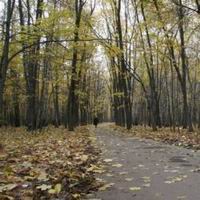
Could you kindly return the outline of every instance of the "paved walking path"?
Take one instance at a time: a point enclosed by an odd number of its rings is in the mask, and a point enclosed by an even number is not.
[[[106,172],[98,177],[106,181],[110,187],[106,190],[100,191],[92,199],[111,200],[184,200],[200,200],[200,151],[196,152],[195,151],[177,147],[150,140],[143,139],[125,136],[118,134],[110,129],[105,125],[100,125],[96,130],[97,139],[99,146],[103,150],[102,159],[108,162],[108,168]]]

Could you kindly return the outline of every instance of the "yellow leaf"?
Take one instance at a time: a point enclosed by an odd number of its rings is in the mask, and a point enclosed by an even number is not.
[[[123,166],[122,164],[114,164],[111,166],[119,168]]]
[[[94,165],[90,165],[92,166],[86,170],[89,172],[102,173],[106,171],[102,169],[101,168]]]
[[[113,183],[108,183],[110,184],[106,184],[98,189],[100,190],[98,191],[103,191],[113,186],[115,184]]]
[[[127,172],[121,172],[118,174],[123,175],[127,175],[129,173]]]
[[[61,192],[62,186],[61,184],[56,184],[54,188],[55,189],[52,189],[48,190],[48,193],[53,194],[59,194]]]
[[[141,187],[130,187],[129,190],[134,191],[140,191],[141,189]]]
[[[108,162],[106,163],[111,162],[114,160],[110,159],[104,159],[104,162]]]
[[[49,192],[47,193],[52,194],[56,194],[56,190],[55,189],[51,189],[47,191]]]
[[[55,188],[57,194],[61,192],[62,186],[61,184],[57,184],[56,183]]]

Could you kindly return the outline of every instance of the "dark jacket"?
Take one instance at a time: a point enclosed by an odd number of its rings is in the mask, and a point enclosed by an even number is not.
[[[96,117],[95,116],[93,123],[94,125],[98,125],[99,121],[100,120]]]

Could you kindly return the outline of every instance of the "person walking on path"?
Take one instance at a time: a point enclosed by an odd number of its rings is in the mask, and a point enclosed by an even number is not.
[[[97,126],[99,122],[99,121],[98,117],[95,117],[93,121],[93,123],[95,127],[96,129],[97,127]]]

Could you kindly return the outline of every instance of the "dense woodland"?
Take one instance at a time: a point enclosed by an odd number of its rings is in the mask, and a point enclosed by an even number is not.
[[[40,129],[51,124],[57,127],[63,125],[71,131],[76,127],[83,124],[91,123],[95,115],[102,121],[115,121],[116,124],[130,129],[134,125],[151,126],[154,131],[161,127],[170,127],[174,130],[178,127],[182,127],[191,131],[200,127],[200,14],[200,0],[62,0],[5,0],[1,2],[0,25],[0,126],[26,126],[29,131]]]

